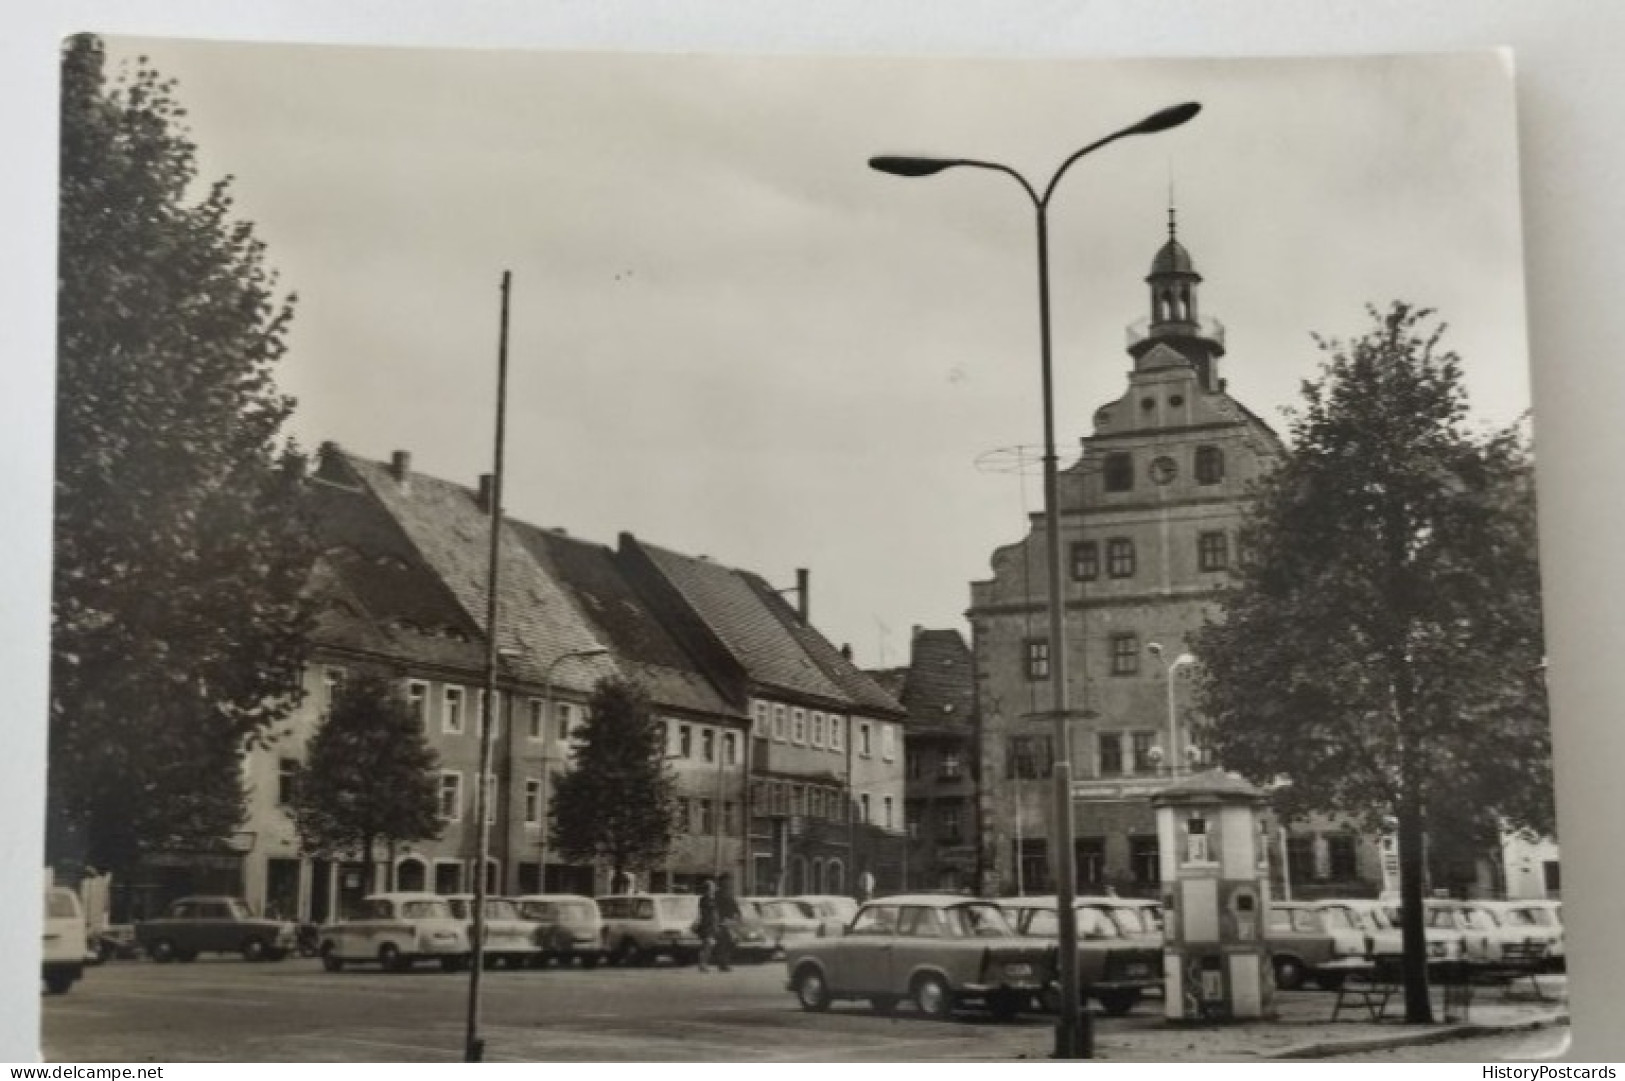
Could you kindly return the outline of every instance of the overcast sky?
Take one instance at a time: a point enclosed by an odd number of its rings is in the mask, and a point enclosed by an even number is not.
[[[1202,115],[1176,131],[1116,143],[1071,171],[1051,214],[1058,428],[1069,461],[1096,407],[1125,388],[1124,326],[1147,313],[1144,276],[1164,237],[1171,184],[1184,242],[1204,277],[1202,310],[1227,324],[1229,389],[1286,435],[1283,414],[1319,361],[1309,334],[1355,335],[1366,327],[1365,305],[1399,298],[1439,308],[1464,359],[1476,418],[1506,424],[1529,406],[1512,82],[1494,53],[1380,60],[1083,62],[801,60],[285,47],[122,40],[114,57],[144,55],[179,84],[206,177],[233,173],[238,203],[299,303],[280,383],[300,400],[292,432],[308,447],[330,439],[371,458],[409,448],[418,470],[469,483],[490,467],[500,273],[514,271],[507,497],[510,514],[613,545],[619,532],[756,571],[786,587],[809,566],[814,623],[866,665],[904,663],[911,624],[962,628],[970,581],[987,577],[992,549],[1020,538],[1041,500],[1039,477],[977,468],[986,453],[1041,439],[1032,210],[1008,178],[969,170],[904,181],[865,168],[876,153],[917,153],[1001,160],[1042,183],[1070,151],[1173,102],[1201,101]]]

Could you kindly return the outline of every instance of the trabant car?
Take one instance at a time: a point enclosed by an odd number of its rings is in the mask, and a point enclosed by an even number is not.
[[[1123,936],[1129,939],[1153,944],[1160,950],[1163,940],[1161,904],[1155,901],[1107,896],[1086,895],[1075,898],[1079,904],[1100,912],[1109,918]]]
[[[493,967],[521,968],[533,966],[541,956],[535,925],[522,918],[515,902],[511,899],[487,896],[485,900],[484,939],[484,962]],[[474,896],[470,894],[454,894],[444,896],[453,915],[467,922],[469,938],[472,944],[474,931]]]
[[[596,901],[584,896],[561,894],[556,895],[536,894],[514,898],[521,918],[531,922],[540,951],[536,962],[543,964],[555,961],[566,965],[578,959],[584,968],[593,968],[604,958],[603,923]]]
[[[1429,962],[1459,962],[1466,958],[1466,947],[1463,933],[1448,922],[1434,923],[1426,912],[1423,913],[1424,932]],[[1384,915],[1393,928],[1403,937],[1402,908],[1396,901],[1383,900],[1378,903]]]
[[[1494,962],[1503,960],[1505,944],[1523,943],[1527,937],[1514,929],[1504,927],[1490,906],[1483,902],[1431,899],[1424,902],[1425,921],[1428,927],[1456,932],[1461,935],[1465,959],[1476,962]]]
[[[1560,971],[1566,969],[1566,954],[1560,901],[1537,899],[1491,902],[1481,902],[1497,914],[1503,927],[1511,933],[1520,934],[1527,940],[1541,943],[1544,947],[1548,968]]]
[[[650,964],[663,955],[680,965],[697,961],[702,943],[694,929],[699,915],[699,896],[691,894],[633,894],[598,898],[598,906],[602,917],[604,949],[611,960],[624,965]]]
[[[1078,941],[1077,950],[1080,997],[1097,999],[1107,1014],[1117,1016],[1130,1012],[1147,990],[1160,989],[1163,983],[1161,941],[1154,945],[1131,910],[1122,910],[1126,918],[1119,924],[1108,907],[1081,900],[1075,902]],[[1059,936],[1058,900],[1054,897],[1005,898],[999,902],[1017,932],[1054,946]],[[1132,938],[1125,931],[1125,926],[1136,930]]]
[[[52,886],[45,889],[42,946],[42,977],[46,990],[52,994],[64,994],[82,977],[87,951],[87,936],[85,919],[78,895],[70,888]]]
[[[437,960],[443,969],[454,972],[466,967],[471,950],[466,920],[456,917],[444,897],[426,893],[386,893],[365,897],[349,918],[319,928],[319,952],[326,970],[335,972],[352,963],[377,963],[387,970],[404,972],[421,960]]]
[[[736,899],[741,915],[733,925],[731,948],[728,955],[730,959],[750,963],[764,963],[778,953],[778,949],[756,903],[749,899]]]
[[[1397,925],[1390,924],[1384,903],[1371,899],[1322,899],[1310,902],[1311,907],[1321,911],[1329,929],[1352,927],[1364,935],[1369,944],[1369,953],[1372,958],[1384,960],[1401,957],[1403,953],[1402,935]]]
[[[926,1016],[946,1019],[959,1006],[979,1005],[1001,1020],[1013,1017],[1042,993],[1054,977],[1053,948],[1043,942],[1017,935],[998,906],[990,902],[943,895],[901,895],[870,901],[862,906],[842,935],[823,937],[791,950],[786,957],[788,985],[804,1010],[822,1011],[837,999],[867,999],[878,1012],[887,1013],[907,998]]]
[[[781,951],[817,937],[824,920],[815,911],[810,902],[791,898],[769,897],[757,897],[746,899],[754,904],[766,932],[775,949]]]
[[[1372,940],[1352,913],[1344,908],[1311,902],[1271,901],[1270,906],[1273,911],[1292,912],[1290,933],[1281,933],[1282,924],[1278,917],[1266,927],[1266,945],[1274,956],[1297,957],[1304,961],[1308,976],[1317,986],[1327,990],[1335,990],[1341,986],[1346,973],[1338,969],[1337,965],[1369,962],[1374,954]],[[1299,929],[1326,935],[1330,940],[1330,955],[1323,955],[1318,945],[1309,948],[1298,934]],[[1278,987],[1282,985],[1279,978],[1283,962],[1276,961]],[[1297,985],[1301,985],[1304,972],[1295,973]]]
[[[858,910],[858,902],[850,897],[838,895],[799,895],[791,899],[808,905],[812,909],[814,916],[818,919],[826,934],[837,933],[848,925]]]
[[[1295,990],[1303,986],[1308,976],[1316,969],[1334,960],[1337,955],[1333,936],[1325,930],[1320,913],[1302,903],[1271,901],[1268,907],[1264,929],[1265,944],[1270,954],[1277,987],[1286,990]]]
[[[147,955],[157,962],[192,961],[201,953],[235,953],[252,962],[282,960],[295,948],[295,926],[291,922],[258,918],[243,900],[225,896],[196,896],[179,899],[170,906],[165,916],[136,924],[134,933],[138,944]]]

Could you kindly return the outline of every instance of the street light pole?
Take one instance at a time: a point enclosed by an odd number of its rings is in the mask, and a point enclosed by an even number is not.
[[[541,834],[540,842],[538,884],[542,893],[546,892],[546,868],[549,831],[548,814],[548,781],[550,758],[548,751],[553,708],[552,701],[553,677],[558,666],[566,660],[604,655],[610,652],[606,647],[592,647],[564,653],[554,659],[544,671],[542,706],[542,730],[540,734],[542,741],[542,772],[539,798],[540,804],[539,811]]]
[[[1177,778],[1180,773],[1175,677],[1179,669],[1196,663],[1196,657],[1188,652],[1182,653],[1170,662],[1163,657],[1163,648],[1159,643],[1150,642],[1146,649],[1164,665],[1167,702],[1167,751],[1170,778]]]
[[[1031,200],[1036,216],[1044,450],[1043,461],[1045,536],[1047,553],[1052,737],[1055,745],[1053,837],[1056,875],[1061,1005],[1056,1022],[1055,1059],[1089,1057],[1081,1020],[1075,901],[1075,872],[1068,668],[1062,587],[1063,555],[1060,546],[1058,482],[1053,396],[1048,224],[1048,205],[1058,183],[1074,163],[1095,150],[1126,136],[1157,133],[1185,123],[1200,111],[1200,104],[1187,103],[1167,108],[1076,151],[1056,170],[1041,196],[1022,174],[1004,164],[976,160],[885,156],[869,159],[872,169],[903,177],[925,177],[958,166],[1002,172],[1016,180]]]

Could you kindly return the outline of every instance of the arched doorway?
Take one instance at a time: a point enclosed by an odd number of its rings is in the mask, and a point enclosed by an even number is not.
[[[824,893],[831,895],[838,895],[845,893],[844,876],[844,866],[840,860],[832,858],[826,863],[825,874]]]
[[[424,892],[427,888],[427,867],[424,861],[416,857],[406,857],[397,862],[395,874],[395,889],[402,892]]]

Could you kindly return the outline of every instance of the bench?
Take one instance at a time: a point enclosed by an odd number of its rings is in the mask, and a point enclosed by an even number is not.
[[[1502,983],[1502,998],[1510,997],[1513,988],[1526,979],[1534,997],[1540,1001],[1553,1001],[1547,995],[1538,978],[1539,973],[1546,967],[1548,960],[1546,943],[1536,940],[1526,940],[1518,943],[1507,943],[1503,945],[1501,958],[1497,961],[1485,963],[1481,969],[1489,980]]]
[[[1373,960],[1353,958],[1329,963],[1318,968],[1317,973],[1342,974],[1330,1020],[1338,1021],[1346,1009],[1354,1012],[1354,1019],[1362,1019],[1359,1011],[1364,1010],[1364,1019],[1379,1021],[1384,1019],[1390,1002],[1401,990],[1403,979],[1403,965],[1398,957],[1383,957]],[[1442,1020],[1447,1023],[1468,1020],[1472,996],[1472,979],[1468,967],[1462,963],[1434,960],[1429,963],[1430,983],[1442,990]]]

